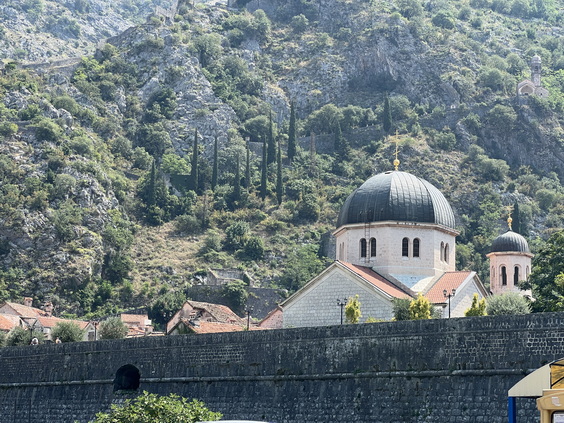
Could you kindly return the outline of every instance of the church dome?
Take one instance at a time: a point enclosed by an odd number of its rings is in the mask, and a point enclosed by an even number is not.
[[[337,224],[337,227],[348,224],[385,221],[397,221],[439,224],[455,230],[455,219],[451,206],[443,195],[438,189],[428,182],[409,173],[398,171],[390,171],[373,176],[364,183],[349,196],[341,209]]]
[[[491,252],[517,252],[530,253],[529,247],[527,242],[525,238],[519,234],[510,230],[505,233],[497,237],[492,243]]]

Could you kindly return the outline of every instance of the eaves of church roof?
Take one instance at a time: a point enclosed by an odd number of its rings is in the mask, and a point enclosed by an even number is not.
[[[436,304],[441,304],[445,303],[444,290],[451,294],[453,289],[458,290],[468,280],[474,278],[477,272],[471,271],[455,271],[453,272],[446,272],[434,283],[424,295],[428,298],[431,303]]]

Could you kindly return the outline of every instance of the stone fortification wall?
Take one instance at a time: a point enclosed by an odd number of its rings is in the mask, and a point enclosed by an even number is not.
[[[0,349],[0,413],[2,422],[87,422],[97,412],[136,393],[113,392],[113,381],[119,367],[128,364],[138,367],[141,376],[139,389],[164,394],[171,392],[203,400],[210,408],[223,412],[226,418],[242,418],[290,423],[319,422],[403,422],[507,422],[506,391],[528,372],[564,355],[564,313],[495,318],[491,317],[369,324],[205,335],[181,336],[7,348]],[[519,399],[519,416],[526,422],[538,421],[533,400]]]

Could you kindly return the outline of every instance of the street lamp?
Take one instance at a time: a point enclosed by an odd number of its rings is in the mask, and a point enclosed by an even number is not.
[[[337,299],[337,304],[340,308],[340,318],[341,326],[343,323],[343,313],[344,307],[347,303],[348,302],[348,298],[343,298],[345,299]]]
[[[250,316],[253,310],[253,308],[251,307],[247,307],[245,310],[245,311],[247,315],[247,331],[250,330]]]
[[[451,309],[450,305],[451,301],[451,298],[455,296],[456,290],[453,288],[451,293],[448,293],[447,289],[443,290],[443,294],[446,300],[447,298],[448,300],[448,316],[450,319],[451,315]]]

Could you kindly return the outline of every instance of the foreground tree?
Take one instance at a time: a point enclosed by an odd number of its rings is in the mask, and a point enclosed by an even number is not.
[[[16,326],[9,332],[6,338],[5,345],[7,346],[11,346],[30,345],[32,338],[37,338],[39,343],[43,343],[44,339],[43,333],[39,330],[31,330],[24,328],[20,326]]]
[[[217,420],[222,417],[221,413],[213,412],[206,408],[204,403],[195,399],[190,401],[175,394],[170,394],[167,396],[161,396],[144,391],[142,395],[132,400],[128,399],[121,405],[112,405],[110,413],[97,413],[95,420],[91,423],[192,423],[196,422]]]
[[[471,317],[482,316],[486,315],[486,301],[484,297],[480,300],[477,293],[474,293],[472,302],[471,307],[467,310],[465,312],[465,316],[467,317]]]
[[[491,316],[498,315],[514,315],[527,314],[531,312],[529,301],[524,297],[518,293],[514,292],[509,292],[507,293],[493,296],[488,299],[486,310],[487,314]]]
[[[122,321],[120,317],[111,317],[100,323],[100,327],[98,332],[100,339],[120,339],[125,338],[128,332],[128,328]]]
[[[79,327],[76,323],[72,322],[60,322],[55,325],[52,331],[51,336],[54,341],[57,337],[63,342],[79,342],[83,340],[84,335],[85,331]]]
[[[523,289],[531,289],[535,300],[532,304],[532,310],[535,312],[543,312],[560,311],[564,310],[564,230],[553,234],[535,257],[532,264],[532,271],[529,278],[522,286]]]
[[[410,320],[418,320],[431,319],[432,315],[432,306],[429,300],[425,297],[420,294],[418,294],[416,299],[412,300],[409,306]]]
[[[345,314],[346,322],[350,324],[357,324],[362,316],[360,308],[361,304],[359,300],[359,295],[355,295],[355,296],[350,298],[345,306]]]
[[[392,304],[394,319],[396,321],[401,321],[410,320],[410,312],[409,312],[411,300],[407,298],[392,298]]]

